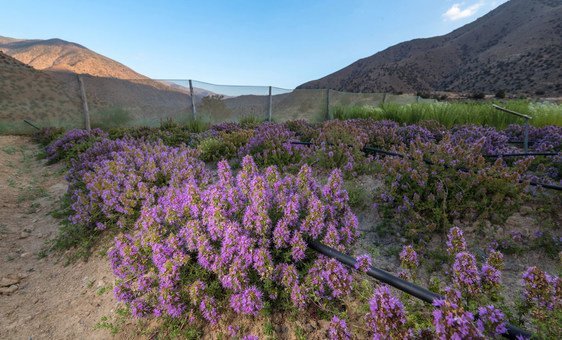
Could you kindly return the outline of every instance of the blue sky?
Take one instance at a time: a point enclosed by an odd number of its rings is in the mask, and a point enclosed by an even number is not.
[[[0,0],[0,35],[17,38],[38,39],[59,38],[78,43],[124,64],[143,74],[156,79],[196,79],[217,84],[236,84],[269,85],[291,88],[307,81],[327,75],[361,58],[366,57],[402,41],[444,34],[474,20],[506,1],[502,0],[337,0],[185,1],[79,1],[52,1]]]

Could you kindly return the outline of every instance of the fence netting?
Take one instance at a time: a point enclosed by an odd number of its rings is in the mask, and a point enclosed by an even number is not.
[[[397,95],[378,93],[352,93],[323,89],[286,89],[267,86],[221,85],[186,79],[119,79],[80,75],[92,126],[106,128],[117,127],[158,126],[162,121],[173,120],[181,123],[195,118],[214,123],[230,121],[237,122],[248,118],[281,122],[289,120],[300,119],[317,122],[332,118],[335,108],[363,106],[378,106],[384,103],[393,103],[406,104],[423,101],[419,97],[412,95]],[[17,124],[11,118],[14,130],[31,128],[22,121],[26,119],[38,126],[59,126],[68,128],[84,126],[84,104],[79,77],[73,74],[58,74],[56,87],[58,92],[64,93],[64,97],[50,98],[39,98],[31,103],[36,109],[29,109],[30,105],[20,105],[28,110],[21,110]]]

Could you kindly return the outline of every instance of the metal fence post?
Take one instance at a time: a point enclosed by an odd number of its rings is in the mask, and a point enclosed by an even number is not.
[[[83,107],[84,123],[84,127],[87,131],[91,131],[90,120],[89,109],[86,95],[85,88],[83,82],[83,81],[80,75],[77,75],[77,77],[79,84],[81,96]]]
[[[522,118],[525,119],[524,136],[524,154],[528,153],[528,140],[529,120],[533,118],[532,117],[528,115],[523,114],[504,108],[499,106],[495,104],[492,104],[492,107],[501,111],[503,111]]]
[[[268,103],[268,121],[272,122],[272,86],[269,86],[269,94],[268,98],[269,102]]]
[[[196,118],[196,109],[195,104],[193,90],[192,81],[193,80],[189,79],[189,85],[191,101],[192,113],[192,119],[195,120]]]
[[[525,153],[526,155],[529,149],[529,118],[525,118],[525,134],[523,142],[523,149]]]
[[[386,99],[387,95],[386,91],[385,93],[383,93],[382,103],[384,106]]]

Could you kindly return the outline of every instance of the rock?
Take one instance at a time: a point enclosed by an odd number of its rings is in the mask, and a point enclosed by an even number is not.
[[[31,235],[30,233],[26,231],[22,231],[19,238],[22,239],[24,239],[30,236]]]
[[[17,292],[18,286],[16,285],[12,285],[8,287],[0,287],[0,294],[10,294],[15,292],[16,290]]]
[[[31,233],[34,229],[34,227],[32,226],[26,228],[24,228],[23,231],[29,233]]]
[[[31,254],[29,252],[25,252],[21,254],[20,257],[23,258],[27,257]]]
[[[16,276],[9,276],[7,277],[3,277],[0,281],[0,287],[8,287],[16,284],[20,282],[20,278]]]

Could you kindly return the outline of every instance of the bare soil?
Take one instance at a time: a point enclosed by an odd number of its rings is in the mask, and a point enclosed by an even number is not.
[[[45,253],[47,242],[55,237],[59,228],[59,221],[49,214],[58,207],[60,198],[65,192],[67,187],[61,165],[46,165],[44,160],[37,160],[41,150],[26,137],[10,136],[0,136],[0,339],[106,339],[112,336],[108,330],[96,326],[104,316],[112,316],[117,306],[112,295],[112,275],[106,256],[94,255],[86,262],[81,261],[65,266],[65,255]]]

